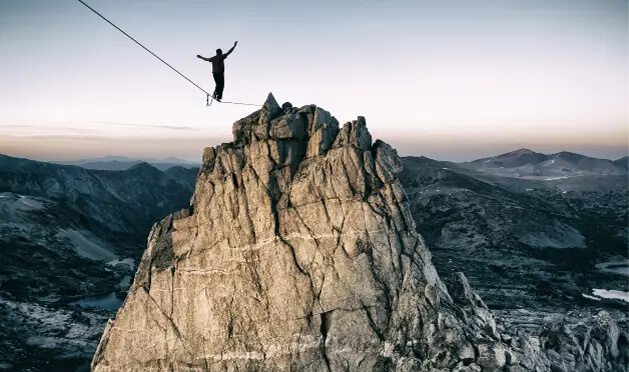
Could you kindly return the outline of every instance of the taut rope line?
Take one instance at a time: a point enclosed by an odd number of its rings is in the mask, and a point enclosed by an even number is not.
[[[191,80],[165,61],[142,44],[136,40],[124,31],[94,9],[87,4],[82,0],[77,0],[86,7],[108,23],[126,36],[134,42],[152,55],[156,58],[174,71],[193,85],[206,94],[206,106],[210,106],[214,100],[210,93],[209,93]],[[263,106],[258,104],[242,103],[238,102],[218,101],[222,103],[242,105],[255,106]]]

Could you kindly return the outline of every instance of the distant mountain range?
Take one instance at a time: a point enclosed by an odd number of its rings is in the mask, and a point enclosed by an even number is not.
[[[561,152],[553,154],[544,154],[535,152],[528,149],[520,149],[515,151],[492,157],[475,160],[470,162],[458,163],[460,167],[476,170],[497,175],[513,177],[543,178],[597,175],[620,175],[627,174],[628,164],[628,156],[617,160],[600,159],[570,152]]]
[[[198,162],[194,162],[174,157],[170,157],[162,159],[148,158],[133,158],[121,156],[114,156],[110,155],[105,157],[84,159],[69,161],[53,161],[53,163],[65,165],[76,165],[86,169],[105,170],[126,170],[137,164],[144,162],[149,164],[160,170],[166,170],[175,166],[180,166],[186,168],[198,168],[201,164]]]

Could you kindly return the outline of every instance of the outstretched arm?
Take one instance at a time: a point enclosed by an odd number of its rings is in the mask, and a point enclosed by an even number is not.
[[[202,55],[197,55],[197,58],[199,58],[203,60],[208,61],[211,59],[200,56]]]
[[[236,41],[233,46],[229,49],[225,55],[225,57],[226,57],[232,53],[238,42]]]

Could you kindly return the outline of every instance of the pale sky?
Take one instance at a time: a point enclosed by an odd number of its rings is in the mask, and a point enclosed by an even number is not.
[[[209,64],[196,58],[197,53],[209,57],[219,47],[226,51],[236,39],[240,43],[226,62],[225,100],[260,104],[271,91],[280,103],[289,101],[297,106],[314,103],[329,111],[342,123],[364,115],[371,133],[396,147],[401,155],[423,155],[442,160],[469,160],[525,147],[542,152],[573,151],[600,157],[616,158],[627,155],[629,79],[628,1],[621,0],[333,1],[211,1],[85,0],[89,4],[209,92],[214,88]],[[111,155],[164,157],[173,156],[199,161],[203,147],[231,140],[231,124],[254,109],[246,106],[216,105],[206,109],[204,94],[75,0],[0,0],[0,153],[38,159],[69,159]]]

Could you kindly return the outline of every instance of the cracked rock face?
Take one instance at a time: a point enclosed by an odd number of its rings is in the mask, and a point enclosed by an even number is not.
[[[154,226],[133,284],[122,308],[107,326],[91,366],[94,371],[174,370],[179,371],[384,371],[450,370],[456,371],[549,369],[548,360],[537,356],[536,345],[525,344],[533,351],[521,355],[502,341],[491,313],[462,276],[450,294],[437,275],[421,236],[417,235],[405,193],[397,177],[403,166],[395,151],[387,144],[371,138],[362,117],[340,127],[338,121],[326,111],[313,105],[296,108],[289,104],[279,105],[270,94],[263,108],[233,124],[234,142],[206,149],[190,208],[173,214]]]

